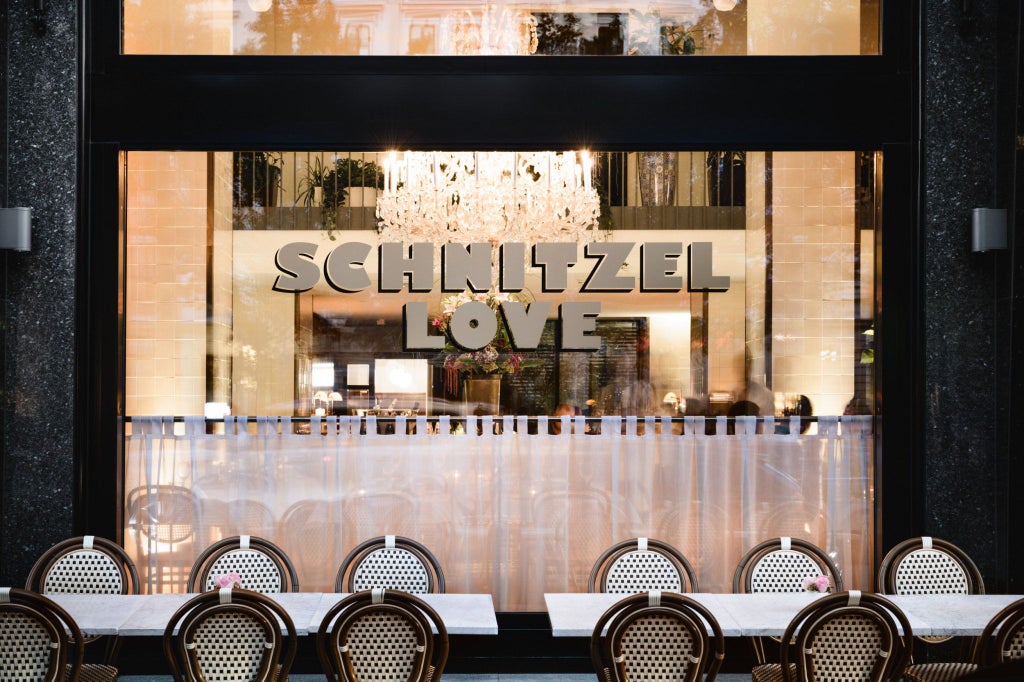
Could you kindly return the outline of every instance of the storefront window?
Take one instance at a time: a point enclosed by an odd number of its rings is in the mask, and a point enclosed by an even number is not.
[[[873,515],[873,319],[880,152],[779,151],[643,152],[128,152],[125,156],[126,273],[125,326],[127,444],[125,533],[152,591],[181,589],[183,575],[173,567],[221,536],[243,533],[272,535],[288,547],[308,575],[302,584],[327,588],[343,552],[366,537],[390,532],[417,536],[435,546],[466,591],[494,593],[499,610],[539,610],[544,591],[575,591],[603,546],[628,535],[661,537],[682,546],[702,572],[702,588],[727,592],[732,569],[744,549],[773,534],[805,537],[831,550],[847,574],[870,582]],[[146,499],[161,493],[186,495],[193,532],[185,549],[156,534],[152,510],[176,507]],[[581,541],[572,524],[595,526],[603,530]],[[380,519],[410,527],[382,528]]]
[[[296,55],[850,55],[879,53],[879,0],[852,0],[781,2],[774,0],[687,0],[683,2],[596,6],[571,0],[553,3],[467,3],[415,4],[392,2],[348,3],[337,0],[191,0],[169,4],[156,0],[123,0],[123,52],[127,54]]]

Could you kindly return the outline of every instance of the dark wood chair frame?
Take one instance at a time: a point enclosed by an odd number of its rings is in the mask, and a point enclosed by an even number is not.
[[[207,590],[206,584],[211,569],[218,560],[228,553],[242,549],[242,536],[233,536],[223,539],[207,547],[197,558],[190,572],[188,580],[188,592],[199,593]],[[293,564],[283,549],[270,541],[256,536],[248,536],[248,549],[265,555],[276,567],[281,578],[280,592],[299,592],[299,579]],[[246,587],[243,576],[242,589]]]
[[[0,601],[0,611],[16,612],[30,618],[46,631],[50,638],[56,645],[50,655],[50,660],[45,680],[49,682],[78,681],[83,665],[83,647],[74,644],[82,642],[82,634],[74,619],[59,605],[37,592],[9,587],[8,600]]]
[[[415,630],[418,644],[423,650],[417,651],[413,668],[418,672],[408,682],[430,682],[441,677],[449,652],[449,638],[442,619],[430,605],[415,595],[399,590],[378,588],[355,593],[342,599],[329,609],[322,621],[317,634],[316,645],[322,668],[330,682],[360,682],[348,653],[342,652],[340,644],[354,625],[365,616],[377,614],[397,615],[407,620]]]
[[[41,594],[46,594],[46,582],[56,565],[76,553],[86,551],[93,551],[101,553],[108,557],[119,573],[121,582],[120,594],[140,594],[140,580],[135,564],[122,547],[111,540],[94,536],[76,536],[58,543],[44,552],[30,570],[26,582],[26,589]],[[116,636],[90,636],[83,639],[86,644],[96,642],[103,643],[105,648],[102,660],[108,665],[115,666],[122,641],[121,637]]]
[[[878,588],[883,594],[899,594],[896,584],[897,570],[900,565],[909,554],[918,550],[924,549],[924,537],[914,537],[906,540],[896,545],[888,551],[879,566],[877,582]],[[945,553],[953,559],[961,568],[967,578],[969,594],[985,594],[984,580],[978,568],[969,556],[955,544],[939,538],[930,538],[932,549]]]
[[[844,614],[855,613],[867,617],[880,625],[884,636],[883,646],[886,653],[878,655],[872,681],[898,680],[911,659],[913,644],[912,630],[908,619],[901,609],[880,594],[849,591],[818,598],[795,615],[783,635],[780,648],[781,669],[785,682],[792,682],[813,680],[812,655],[809,649],[809,644],[820,629],[830,621]]]
[[[262,625],[267,641],[274,643],[262,659],[256,681],[286,680],[296,655],[297,641],[295,626],[286,610],[270,598],[260,593],[242,589],[225,588],[202,593],[189,600],[174,613],[169,620],[163,636],[164,653],[176,682],[191,682],[202,679],[199,675],[200,666],[197,651],[188,647],[189,638],[198,626],[208,618],[225,613],[239,613],[256,619]]]
[[[138,573],[135,564],[120,545],[104,538],[93,536],[79,536],[67,539],[56,544],[44,552],[30,570],[26,582],[26,589],[44,595],[46,580],[55,565],[70,555],[82,551],[95,551],[107,555],[117,568],[121,578],[121,594],[139,594],[140,584]],[[86,547],[86,540],[91,537],[91,547]]]
[[[1020,658],[1011,658],[1006,656],[1007,644],[1020,637],[1024,637],[1024,599],[1020,599],[1006,606],[990,619],[979,638],[974,659],[979,666],[986,667],[1014,661],[1024,660],[1024,655]]]
[[[764,541],[753,547],[740,559],[734,574],[732,589],[734,593],[750,593],[752,589],[752,573],[762,559],[775,552],[784,550],[783,537],[778,537]],[[821,575],[827,575],[830,579],[833,591],[840,592],[845,590],[840,570],[833,560],[818,546],[808,541],[789,537],[789,549],[803,554],[818,566]],[[752,637],[751,642],[758,664],[766,663],[768,659],[765,649],[765,637]],[[780,641],[778,637],[769,638],[776,643]]]
[[[690,669],[685,682],[693,682],[701,679],[705,682],[714,682],[724,660],[725,652],[725,640],[719,624],[711,612],[700,603],[682,594],[665,591],[651,591],[628,596],[617,602],[598,619],[591,636],[590,645],[591,659],[600,682],[627,682],[624,662],[620,659],[618,650],[621,639],[629,627],[638,620],[649,617],[666,617],[680,620],[697,644],[701,654],[701,662]]]
[[[620,558],[630,553],[639,551],[640,538],[633,538],[616,543],[603,552],[599,558],[595,561],[588,580],[588,592],[605,592],[608,573]],[[651,538],[646,538],[647,550],[664,556],[676,570],[679,575],[683,592],[699,592],[698,586],[697,575],[691,564],[681,552],[670,544],[663,541]]]
[[[359,566],[369,555],[386,547],[387,536],[378,536],[364,541],[351,550],[341,563],[336,577],[335,592],[355,592],[355,575]],[[393,536],[396,549],[405,550],[417,558],[423,565],[427,575],[428,593],[445,593],[444,573],[439,562],[427,547],[415,540],[402,536]]]

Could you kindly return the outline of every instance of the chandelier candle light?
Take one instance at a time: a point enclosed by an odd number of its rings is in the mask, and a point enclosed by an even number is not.
[[[382,241],[447,243],[451,242],[532,243],[542,241],[583,243],[594,239],[600,212],[600,200],[592,182],[593,161],[588,152],[411,152],[391,153],[384,160],[385,187],[376,205]]]

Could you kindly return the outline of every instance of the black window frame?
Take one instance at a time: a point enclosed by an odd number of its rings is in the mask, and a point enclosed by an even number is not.
[[[881,54],[858,56],[769,57],[446,57],[164,56],[120,54],[120,2],[80,3],[81,41],[79,119],[79,234],[77,268],[75,463],[74,525],[77,531],[121,537],[124,382],[123,332],[124,224],[119,203],[125,150],[327,149],[571,149],[584,146],[607,151],[735,149],[748,150],[882,150],[884,159],[882,229],[876,232],[876,413],[886,419],[876,418],[876,556],[905,537],[921,534],[924,524],[923,481],[924,363],[920,155],[920,35],[922,24],[920,0],[882,2]],[[303,100],[314,92],[317,106],[287,107]]]

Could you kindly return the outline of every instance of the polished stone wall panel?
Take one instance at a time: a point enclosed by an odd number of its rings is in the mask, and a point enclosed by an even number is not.
[[[8,3],[7,136],[8,202],[33,208],[32,252],[25,253],[5,252],[7,271],[5,341],[4,513],[0,525],[5,549],[0,559],[0,584],[21,586],[35,558],[50,545],[72,534],[74,377],[73,370],[75,308],[76,202],[78,29],[76,3],[71,0],[50,0],[46,3],[45,32],[40,36],[31,2]]]
[[[997,444],[994,414],[996,399],[996,363],[998,355],[1009,350],[995,345],[997,317],[995,311],[997,255],[971,253],[971,208],[992,205],[995,198],[996,70],[997,65],[996,0],[974,2],[973,22],[965,32],[960,3],[925,2],[925,39],[923,144],[925,281],[925,488],[924,533],[947,539],[963,547],[975,559],[990,584],[996,582],[997,561],[995,504]]]

